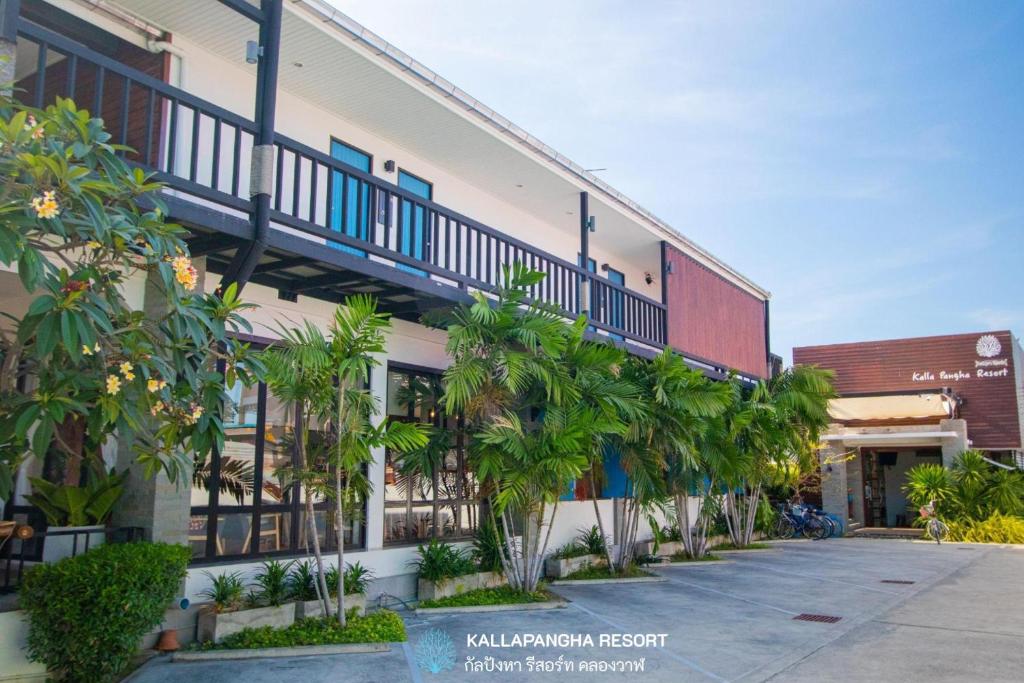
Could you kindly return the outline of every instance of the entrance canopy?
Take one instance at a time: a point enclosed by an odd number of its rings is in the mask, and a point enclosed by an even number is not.
[[[846,396],[831,400],[829,404],[829,413],[832,419],[838,422],[880,421],[889,420],[924,419],[931,418],[936,420],[954,417],[957,401],[956,397],[943,393],[914,393],[912,394],[894,394],[863,396]]]

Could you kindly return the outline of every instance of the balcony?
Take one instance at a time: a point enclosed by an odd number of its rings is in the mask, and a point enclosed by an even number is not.
[[[353,292],[373,293],[395,317],[416,321],[424,311],[468,299],[468,291],[494,292],[504,267],[518,261],[548,276],[530,292],[534,299],[556,305],[568,319],[588,308],[594,334],[649,351],[666,344],[666,305],[592,273],[582,267],[337,160],[322,152],[281,135],[275,138],[271,225],[267,249],[249,281],[277,289],[285,299],[301,295],[337,302]],[[224,274],[238,250],[253,238],[249,192],[249,174],[256,123],[172,86],[146,72],[24,19],[18,25],[17,86],[25,103],[40,107],[57,96],[69,97],[104,119],[114,141],[136,149],[128,158],[166,183],[165,197],[174,220],[189,227],[192,255],[206,257],[209,272]],[[581,292],[590,289],[589,307],[583,304]]]

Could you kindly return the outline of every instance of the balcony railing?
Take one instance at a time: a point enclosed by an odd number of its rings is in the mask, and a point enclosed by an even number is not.
[[[592,326],[612,336],[659,348],[666,343],[666,305],[590,273],[581,267],[353,167],[294,140],[278,135],[275,144],[275,170],[271,225],[336,248],[347,258],[368,258],[393,264],[398,269],[466,289],[493,291],[499,283],[503,267],[518,261],[548,276],[530,292],[534,298],[556,305],[569,317],[576,317],[585,306],[580,297],[585,279],[591,282],[590,312]],[[58,96],[70,97],[105,120],[114,142],[134,147],[127,159],[153,172],[174,192],[243,216],[252,207],[248,196],[249,168],[256,126],[254,122],[23,19],[19,25],[19,37],[36,49],[36,73],[20,81],[26,102],[39,107]],[[319,285],[313,277],[302,288],[312,290]]]

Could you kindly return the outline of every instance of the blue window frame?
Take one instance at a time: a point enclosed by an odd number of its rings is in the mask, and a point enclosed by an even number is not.
[[[427,215],[425,207],[415,206],[411,200],[402,199],[402,214],[398,248],[399,252],[416,259],[423,260],[426,247]],[[398,178],[398,186],[417,196],[428,200],[432,199],[432,184],[425,180],[403,170],[399,169]],[[427,276],[425,271],[403,264],[396,264],[399,269],[421,276]]]
[[[330,219],[331,229],[364,241],[369,240],[369,226],[372,219],[370,209],[370,193],[368,184],[357,178],[335,170],[332,182],[332,207]],[[372,156],[367,153],[337,139],[331,139],[331,157],[366,173],[372,173]],[[332,242],[329,246],[362,257],[366,257],[366,252],[357,248]]]

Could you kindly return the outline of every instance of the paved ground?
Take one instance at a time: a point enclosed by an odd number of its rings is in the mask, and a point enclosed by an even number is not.
[[[457,681],[765,681],[1019,681],[1024,679],[1024,550],[885,540],[832,540],[778,544],[778,550],[731,555],[732,563],[660,569],[669,581],[656,584],[565,586],[557,590],[572,601],[569,608],[545,612],[517,612],[406,618],[411,642],[384,654],[237,662],[174,664],[158,659],[137,673],[131,683],[244,681],[248,683],[280,683],[287,680],[355,683]],[[664,647],[640,649],[602,647],[544,648],[500,648],[468,645],[466,635],[485,634],[590,634],[596,641],[602,634],[667,633]],[[560,654],[570,661],[644,660],[644,673],[527,673],[527,657],[556,660]],[[454,640],[457,658],[455,669],[434,675],[415,666],[414,650],[424,633],[439,628]],[[521,662],[523,672],[475,673],[463,671],[467,656]],[[800,612],[843,617],[833,624],[793,620]],[[913,581],[894,585],[881,580]]]

